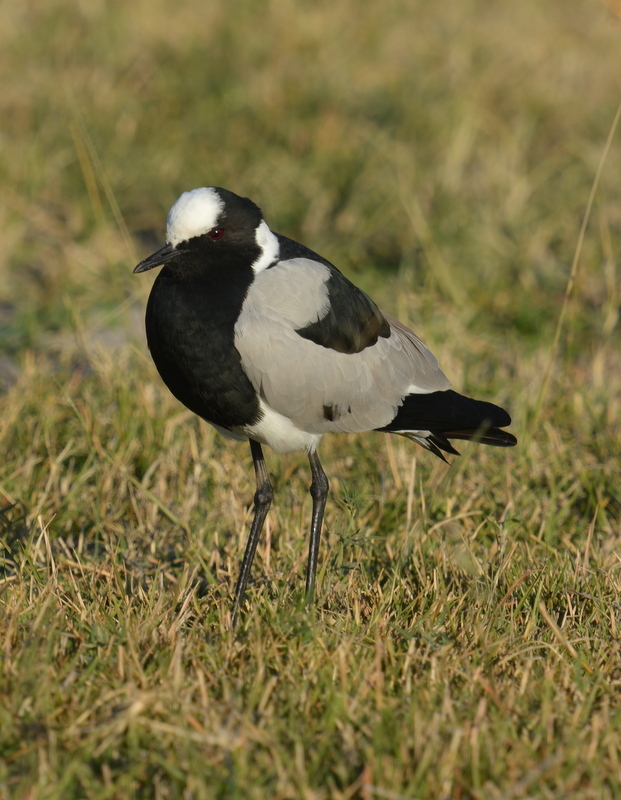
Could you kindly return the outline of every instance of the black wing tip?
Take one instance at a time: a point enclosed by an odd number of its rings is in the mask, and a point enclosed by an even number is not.
[[[516,445],[518,440],[513,434],[495,427],[482,427],[474,430],[438,431],[428,431],[426,436],[421,437],[420,431],[388,431],[405,437],[419,444],[447,463],[444,453],[459,456],[460,452],[454,448],[449,439],[458,439],[498,447],[512,447]]]
[[[484,424],[475,429],[467,429],[443,431],[440,433],[436,431],[431,431],[427,441],[432,441],[446,452],[456,455],[461,455],[452,445],[449,440],[454,439],[469,441],[480,444],[499,447],[512,447],[517,445],[518,440],[514,435],[493,425]]]
[[[493,446],[508,447],[517,445],[517,438],[503,429],[511,424],[511,417],[505,409],[488,401],[481,401],[461,395],[453,390],[445,390],[424,394],[411,394],[405,397],[394,419],[386,426],[381,429],[387,432],[400,433],[418,442],[436,454],[438,449],[453,454],[457,454],[450,444],[449,439],[460,439],[473,441]]]
[[[493,426],[489,428],[482,427],[476,430],[447,431],[443,433],[446,437],[454,439],[460,439],[493,446],[504,447],[511,447],[516,446],[518,441],[516,437],[509,432]]]

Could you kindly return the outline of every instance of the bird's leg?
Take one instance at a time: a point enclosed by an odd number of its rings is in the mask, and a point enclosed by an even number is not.
[[[243,600],[251,567],[265,519],[270,506],[273,495],[273,489],[269,477],[261,446],[258,442],[250,439],[250,444],[256,480],[256,491],[254,497],[254,515],[236,587],[232,620],[232,627],[236,624],[239,609]]]
[[[306,580],[306,606],[310,605],[313,601],[320,537],[323,518],[329,487],[328,480],[317,455],[314,451],[309,453],[309,459],[312,475],[312,482],[310,488],[310,493],[313,501],[309,553]]]

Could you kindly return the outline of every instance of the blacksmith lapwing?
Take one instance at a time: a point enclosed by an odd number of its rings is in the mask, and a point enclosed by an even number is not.
[[[304,449],[308,455],[311,471],[312,518],[306,584],[306,602],[312,602],[322,521],[329,485],[316,451],[324,433],[378,430],[405,436],[444,459],[442,452],[457,454],[449,439],[465,439],[498,446],[515,446],[516,437],[500,428],[510,424],[510,417],[501,407],[454,393],[434,356],[413,332],[388,315],[328,261],[301,244],[271,231],[255,203],[220,187],[197,188],[181,195],[168,213],[166,245],[134,268],[139,273],[164,264],[154,283],[146,310],[147,341],[158,371],[173,395],[191,410],[232,439],[249,440],[256,477],[254,517],[235,592],[234,620],[244,597],[253,558],[273,493],[262,451],[262,443],[281,453]]]

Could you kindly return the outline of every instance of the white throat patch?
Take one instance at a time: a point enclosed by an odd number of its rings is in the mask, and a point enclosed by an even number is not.
[[[183,193],[173,205],[168,213],[166,241],[175,247],[182,242],[203,234],[216,227],[219,218],[225,207],[224,202],[213,187],[202,187]]]
[[[277,261],[279,256],[279,243],[277,238],[274,233],[270,230],[266,222],[263,220],[256,229],[255,234],[255,239],[262,252],[252,265],[253,271],[257,274]]]

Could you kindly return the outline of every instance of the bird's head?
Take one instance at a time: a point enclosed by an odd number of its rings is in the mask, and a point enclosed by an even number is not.
[[[167,221],[166,245],[136,266],[133,273],[140,273],[164,264],[169,264],[178,271],[191,270],[208,270],[216,264],[221,268],[234,268],[241,264],[251,267],[256,273],[272,264],[278,259],[279,249],[278,240],[264,221],[261,211],[252,201],[219,187],[202,187],[182,194],[169,211]]]

